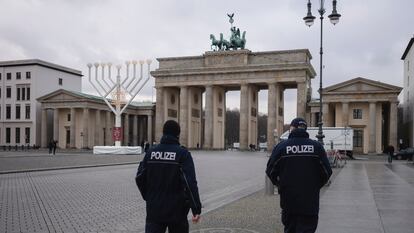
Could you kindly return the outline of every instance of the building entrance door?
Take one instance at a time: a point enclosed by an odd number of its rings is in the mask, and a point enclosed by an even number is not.
[[[66,129],[66,133],[65,137],[66,143],[66,148],[70,148],[70,129]]]

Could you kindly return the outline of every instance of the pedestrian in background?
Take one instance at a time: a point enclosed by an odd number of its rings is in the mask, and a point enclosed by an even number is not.
[[[57,146],[58,142],[57,140],[54,140],[53,143],[52,147],[53,145],[53,155],[57,154],[56,153]]]
[[[187,216],[190,209],[192,210],[192,220],[195,224],[200,220],[201,207],[196,178],[193,160],[190,152],[185,148],[179,144],[180,125],[171,119],[163,125],[163,135],[159,144],[150,148],[139,165],[135,180],[141,194],[146,203],[146,218],[145,233],[165,233],[167,228],[169,233],[188,233],[189,231]]]
[[[52,154],[53,150],[53,140],[50,140],[48,144],[49,154]]]
[[[288,139],[278,144],[273,150],[267,165],[266,174],[277,187],[280,195],[280,203],[282,211],[282,221],[285,233],[312,233],[316,231],[318,222],[320,189],[327,183],[332,173],[324,148],[319,142],[309,139],[309,134],[306,132],[307,124],[305,120],[301,118],[295,118],[290,125],[290,134]]]

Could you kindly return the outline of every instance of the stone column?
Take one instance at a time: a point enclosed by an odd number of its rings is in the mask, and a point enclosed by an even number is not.
[[[146,140],[145,139],[144,135],[145,127],[144,123],[145,123],[143,118],[138,116],[138,126],[139,124],[138,135],[139,137],[138,144],[141,145],[142,141]]]
[[[240,98],[240,130],[239,134],[240,142],[240,150],[247,150],[248,148],[248,122],[249,110],[248,105],[249,107],[248,100],[248,96],[249,98],[248,91],[249,87],[248,84],[243,84],[241,85]]]
[[[205,121],[204,142],[204,146],[203,144],[204,149],[210,149],[212,148],[213,136],[213,87],[211,86],[206,86],[205,103]]]
[[[329,103],[323,103],[322,116],[323,127],[329,127],[330,125],[330,118]]]
[[[137,146],[139,145],[138,138],[138,117],[137,115],[133,115],[133,138],[132,143],[133,141],[133,146]]]
[[[95,117],[95,130],[94,145],[96,146],[100,146],[100,141],[102,128],[101,123],[101,112],[100,110],[96,110]]]
[[[348,127],[349,123],[349,103],[347,102],[342,102],[342,126],[347,127]]]
[[[57,107],[55,110],[54,108],[53,119],[53,140],[59,141],[59,110]]]
[[[156,126],[155,133],[156,141],[160,140],[162,135],[162,131],[164,122],[164,88],[160,87],[156,87],[156,117],[155,128]]]
[[[83,110],[83,128],[82,133],[83,131],[82,141],[83,139],[82,146],[84,148],[88,148],[89,146],[89,112],[89,108],[86,108],[86,106]]]
[[[188,147],[189,143],[188,142],[188,127],[189,129],[188,122],[188,113],[189,111],[188,106],[189,108],[188,101],[188,87],[183,85],[180,89],[180,107],[179,122],[181,129],[180,138],[180,142],[183,146]]]
[[[314,127],[317,125],[317,117],[316,113],[312,112],[311,112],[310,116],[311,120],[310,123],[311,125],[309,126]]]
[[[76,114],[76,110],[75,108],[71,108],[70,111],[71,120],[70,123],[70,148],[75,148],[76,146]]]
[[[130,114],[126,113],[124,115],[124,146],[128,146],[129,140],[129,115]]]
[[[105,145],[112,145],[111,141],[112,135],[111,129],[113,125],[111,122],[111,116],[112,112],[108,111],[106,111],[106,140]]]
[[[369,105],[369,148],[368,153],[376,153],[376,102],[370,102]]]
[[[389,121],[389,144],[392,145],[396,151],[398,147],[397,146],[398,141],[397,134],[397,129],[398,121],[397,117],[398,111],[398,102],[390,102]]]
[[[277,85],[279,84],[270,83],[272,84],[268,84],[268,111],[267,132],[267,147],[269,152],[271,152],[275,144],[274,135],[274,131],[277,127],[277,116],[276,118],[277,112],[277,94],[278,96],[276,84]]]
[[[147,135],[148,141],[150,144],[151,146],[153,141],[152,138],[152,130],[153,120],[153,116],[151,115],[146,116],[148,117],[147,120]]]
[[[305,118],[306,108],[306,101],[307,97],[306,88],[306,82],[298,82],[297,85],[297,117],[300,117]]]
[[[48,146],[47,135],[47,109],[42,109],[41,118],[41,147],[46,148]]]

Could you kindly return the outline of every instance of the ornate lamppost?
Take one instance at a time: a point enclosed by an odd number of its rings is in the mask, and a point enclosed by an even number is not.
[[[128,106],[141,90],[151,77],[150,72],[150,68],[151,60],[139,60],[140,70],[140,78],[137,77],[137,61],[129,61],[125,62],[126,68],[126,77],[121,79],[120,71],[122,68],[121,64],[116,66],[117,73],[115,82],[111,76],[112,64],[100,63],[88,64],[88,80],[96,91],[102,98],[114,114],[115,116],[115,126],[113,129],[113,135],[116,147],[121,146],[122,131],[121,124],[121,116]],[[143,73],[143,65],[147,62],[147,74],[145,79]],[[91,70],[93,67],[95,72],[94,79],[92,79]],[[130,75],[130,66],[132,63],[133,73],[132,78]],[[109,102],[108,96],[112,96],[112,102]],[[126,95],[130,96],[128,101]],[[101,75],[98,74],[100,69]],[[107,70],[107,75],[104,74]]]
[[[320,73],[319,94],[320,97],[319,100],[320,107],[319,112],[318,127],[319,127],[317,136],[318,140],[322,145],[323,143],[323,139],[324,137],[322,128],[323,124],[322,119],[323,115],[322,110],[322,85],[323,63],[323,23],[324,15],[326,11],[324,5],[325,0],[319,0],[320,4],[320,9],[319,7],[318,11],[320,15]],[[338,23],[341,16],[337,11],[336,7],[337,3],[337,0],[333,0],[332,3],[333,4],[333,8],[332,13],[327,17],[330,19],[331,23],[335,25]],[[312,26],[316,17],[312,15],[311,10],[311,2],[312,1],[308,0],[307,6],[308,12],[307,11],[307,16],[303,18],[303,19],[308,27]]]

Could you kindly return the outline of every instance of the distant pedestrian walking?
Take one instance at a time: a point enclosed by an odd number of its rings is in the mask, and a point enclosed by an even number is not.
[[[392,145],[389,145],[386,150],[386,151],[388,155],[388,163],[392,163],[392,161],[395,149],[394,148]]]
[[[169,233],[189,233],[189,226],[187,216],[191,208],[193,216],[192,220],[195,224],[200,220],[201,207],[196,178],[193,160],[190,152],[179,144],[180,127],[177,122],[170,120],[164,123],[163,131],[163,135],[159,144],[150,148],[139,165],[135,180],[143,198],[146,202],[146,220],[145,233],[165,233],[167,228]]]
[[[49,154],[52,154],[53,150],[53,144],[54,146],[53,140],[50,140],[48,144]]]
[[[295,118],[291,123],[290,128],[291,132],[288,139],[278,144],[273,150],[267,165],[266,173],[271,180],[273,184],[277,186],[280,197],[280,203],[282,211],[282,222],[284,226],[284,233],[314,233],[317,229],[319,209],[319,196],[320,190],[328,181],[332,173],[324,148],[319,142],[309,139],[309,134],[306,132],[307,124],[305,120],[301,118]]]
[[[57,146],[58,142],[59,141],[55,140],[53,142],[53,155],[57,154],[56,153]]]

